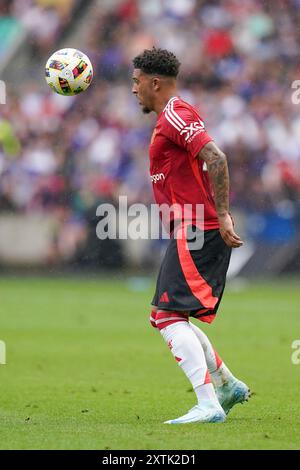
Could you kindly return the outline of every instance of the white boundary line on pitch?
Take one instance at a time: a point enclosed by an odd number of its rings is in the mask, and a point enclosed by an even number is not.
[[[2,363],[2,365],[6,364],[6,345],[4,341],[0,340],[0,366]]]

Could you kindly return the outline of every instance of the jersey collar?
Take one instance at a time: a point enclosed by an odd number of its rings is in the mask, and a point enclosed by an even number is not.
[[[170,98],[165,107],[163,110],[163,112],[166,111],[167,107],[171,104],[170,103],[178,99],[178,96],[174,96]]]

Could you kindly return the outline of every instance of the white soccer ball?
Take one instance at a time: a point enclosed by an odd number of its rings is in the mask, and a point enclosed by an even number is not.
[[[46,63],[45,74],[47,83],[56,93],[67,96],[76,95],[86,90],[89,86],[93,78],[93,68],[90,60],[87,55],[77,49],[69,48],[64,48],[53,53]]]

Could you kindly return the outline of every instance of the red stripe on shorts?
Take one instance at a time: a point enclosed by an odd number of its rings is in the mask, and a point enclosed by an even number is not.
[[[191,256],[190,252],[188,248],[186,236],[186,232],[187,224],[183,224],[178,230],[177,245],[178,253],[181,266],[187,283],[191,290],[193,294],[200,302],[205,308],[212,309],[214,308],[218,301],[218,298],[213,296],[212,289],[198,271]]]

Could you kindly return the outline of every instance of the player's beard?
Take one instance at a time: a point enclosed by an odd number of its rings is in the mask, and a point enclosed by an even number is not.
[[[142,111],[144,114],[148,114],[152,112],[151,111],[148,107],[143,106],[145,107],[142,107]]]

